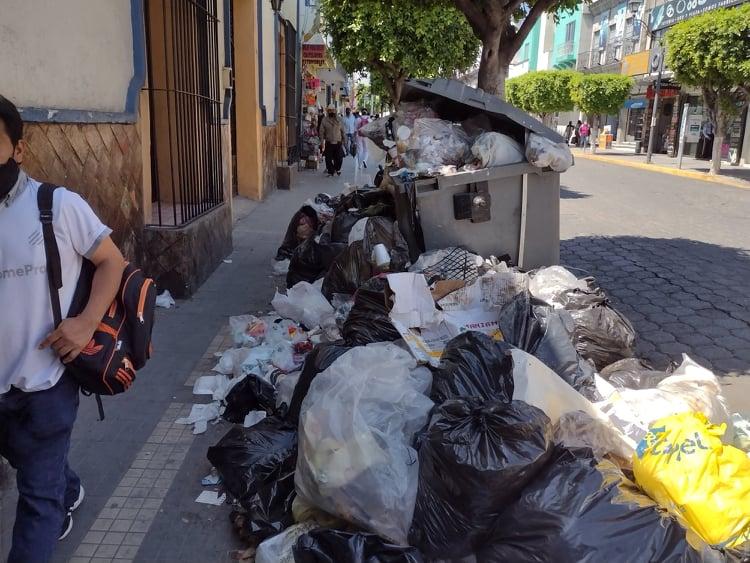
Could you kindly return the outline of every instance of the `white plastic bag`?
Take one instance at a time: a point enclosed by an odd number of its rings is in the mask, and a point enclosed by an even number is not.
[[[278,314],[283,317],[303,324],[309,329],[322,325],[325,320],[334,315],[334,309],[318,289],[308,282],[299,282],[287,291],[287,295],[276,293],[272,301],[272,305]]]
[[[538,270],[532,273],[529,285],[529,290],[533,296],[546,302],[556,308],[562,308],[562,304],[555,299],[560,293],[574,289],[587,290],[589,285],[584,281],[578,279],[575,275],[565,268],[561,266],[550,266]]]
[[[615,389],[609,386],[610,391],[597,406],[628,436],[637,443],[645,436],[651,423],[662,418],[685,412],[703,413],[714,425],[727,424],[726,441],[731,442],[734,437],[732,422],[719,382],[713,373],[683,354],[683,362],[672,375],[664,379],[651,389]],[[598,384],[599,389],[606,389],[604,385]]]
[[[229,321],[230,327],[234,342],[236,346],[256,346],[262,342],[267,328],[265,321],[252,315],[243,315],[239,316],[230,317]]]
[[[168,290],[166,290],[158,295],[156,299],[155,306],[168,309],[176,305],[175,301]]]
[[[212,371],[214,371],[220,374],[231,376],[237,376],[242,373],[241,367],[244,362],[252,351],[252,348],[233,348],[225,351],[221,356],[218,362]]]
[[[525,152],[527,161],[535,167],[544,168],[548,167],[557,172],[564,172],[573,165],[573,156],[568,146],[564,143],[556,143],[546,138],[534,133],[530,133],[527,143]]]
[[[472,147],[472,153],[481,163],[482,167],[487,168],[523,162],[525,160],[523,151],[521,145],[516,141],[510,137],[501,133],[493,132],[489,132],[479,135]]]
[[[292,373],[283,374],[278,377],[276,384],[277,394],[276,407],[280,408],[282,404],[290,405],[291,401],[296,385],[299,380],[301,374],[300,370]]]
[[[314,379],[301,410],[299,433],[299,451],[295,482],[298,494],[305,500],[327,512],[370,530],[399,544],[405,545],[414,510],[418,481],[418,454],[410,445],[415,433],[424,426],[434,403],[419,391],[426,387],[427,370],[415,370],[416,364],[410,353],[392,343],[378,343],[350,350]]]
[[[430,173],[438,171],[441,167],[447,165],[462,166],[469,159],[471,154],[468,136],[461,126],[445,120],[430,118],[420,118],[415,121],[411,136],[408,142],[408,148],[404,156],[404,163],[409,169],[420,172]]]
[[[258,547],[255,556],[255,563],[294,563],[293,548],[299,537],[319,527],[320,527],[316,522],[306,522],[294,525],[288,528],[279,534],[265,540]]]

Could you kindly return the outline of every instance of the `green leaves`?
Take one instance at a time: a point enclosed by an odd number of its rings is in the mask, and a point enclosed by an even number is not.
[[[458,71],[464,71],[471,67],[477,59],[479,43],[462,14],[450,5],[438,3],[423,4],[417,0],[404,0],[394,3],[378,0],[321,0],[320,7],[325,24],[325,31],[332,39],[332,49],[337,59],[348,72],[371,70],[393,85],[398,80],[412,76],[429,78],[439,76],[449,76]]]
[[[713,91],[722,107],[727,111],[736,112],[738,97],[746,104],[750,85],[750,4],[746,4],[733,8],[714,10],[675,25],[666,33],[667,51],[667,64],[675,73],[677,79],[684,84],[706,88]],[[739,87],[740,92],[732,92]]]
[[[580,110],[590,115],[609,114],[617,113],[629,95],[632,85],[632,78],[616,74],[585,74],[575,73],[571,83],[571,98]]]
[[[572,71],[560,70],[546,70],[530,72],[506,81],[506,98],[512,104],[528,112],[544,116],[550,113],[565,111],[573,109],[573,102],[571,96],[571,82],[577,73]]]

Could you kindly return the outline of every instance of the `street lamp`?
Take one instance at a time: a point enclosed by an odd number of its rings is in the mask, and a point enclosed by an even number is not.
[[[651,164],[656,134],[656,129],[659,106],[663,65],[663,52],[659,54],[658,69],[651,122],[646,159],[646,164]],[[651,48],[653,48],[654,40],[654,31],[650,28],[649,24],[637,16],[638,12],[642,4],[641,0],[629,0],[628,7],[634,21],[639,21],[642,26],[644,26],[651,39]],[[649,69],[652,67],[650,58],[649,65]],[[661,43],[659,42],[660,51],[661,49]],[[639,35],[639,43],[640,41],[640,33]]]
[[[283,1],[284,0],[271,0],[272,10],[278,14],[280,12]]]

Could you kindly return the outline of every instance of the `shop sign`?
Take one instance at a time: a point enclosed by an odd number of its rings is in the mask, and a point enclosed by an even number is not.
[[[326,46],[323,44],[302,44],[302,57],[303,61],[308,62],[315,62],[322,63],[325,61],[326,51]]]
[[[622,63],[622,74],[628,76],[634,76],[648,74],[649,66],[650,51],[642,51],[625,56]]]
[[[641,98],[637,98],[633,99],[629,99],[625,101],[624,107],[627,109],[642,109],[646,107],[647,103],[645,99]]]
[[[743,2],[746,0],[668,0],[667,2],[654,8],[650,17],[650,30],[657,31],[669,27],[681,21],[714,9],[733,6]]]
[[[680,92],[680,88],[675,86],[662,86],[660,93],[660,97],[665,98],[674,97],[679,96]],[[646,97],[649,99],[654,99],[655,95],[655,89],[653,85],[649,85],[647,90]]]

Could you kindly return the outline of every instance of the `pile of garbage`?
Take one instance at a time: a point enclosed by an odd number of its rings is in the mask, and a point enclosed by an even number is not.
[[[233,521],[258,562],[589,561],[718,561],[750,554],[750,457],[740,449],[748,440],[735,439],[734,425],[715,375],[686,356],[681,364],[660,372],[634,356],[635,330],[591,277],[580,279],[564,267],[554,266],[527,272],[495,258],[478,256],[458,247],[427,252],[411,265],[388,191],[369,189],[311,199],[293,216],[273,269],[286,273],[286,290],[273,297],[274,314],[234,317],[230,320],[235,347],[221,354],[214,375],[197,380],[195,391],[211,395],[214,402],[197,407],[185,421],[204,431],[207,422],[221,418],[235,424],[207,455],[234,507]]]
[[[527,162],[539,168],[550,168],[557,172],[563,172],[573,165],[573,157],[565,142],[557,143],[532,131],[522,138],[515,138],[508,134],[497,131],[487,116],[477,113],[459,122],[448,118],[443,118],[433,109],[428,101],[403,102],[394,114],[373,121],[361,129],[361,134],[368,138],[388,154],[395,170],[392,175],[399,175],[405,172],[422,176],[450,175],[456,173]]]

